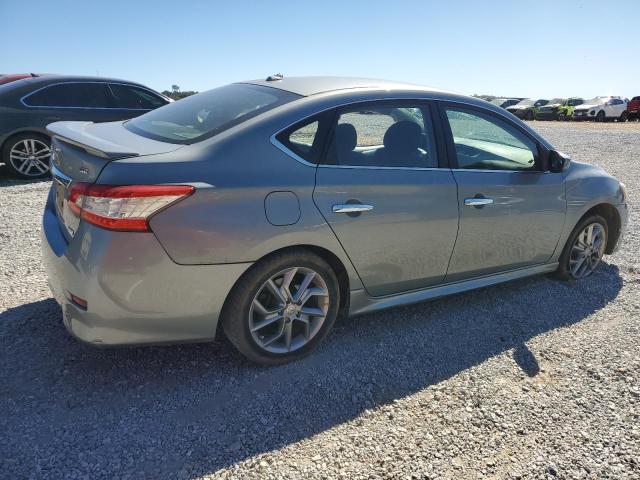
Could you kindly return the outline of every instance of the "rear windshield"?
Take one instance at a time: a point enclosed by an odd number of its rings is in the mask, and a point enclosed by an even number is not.
[[[231,84],[185,98],[162,107],[126,122],[125,126],[129,131],[145,137],[170,143],[190,144],[208,138],[269,110],[300,97],[295,94],[274,88],[248,84]]]

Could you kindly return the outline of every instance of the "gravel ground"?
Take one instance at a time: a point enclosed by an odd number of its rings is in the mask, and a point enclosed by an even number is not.
[[[0,440],[0,477],[11,478],[335,478],[364,479],[387,478],[548,478],[605,479],[640,478],[640,277],[640,229],[633,218],[623,248],[589,278],[575,284],[539,277],[341,322],[323,346],[310,358],[284,367],[266,369],[247,364],[224,342],[202,345],[99,350],[76,342],[64,331],[59,310],[48,293],[40,257],[38,230],[48,182],[26,184],[10,180],[0,167]],[[640,123],[616,124],[533,123],[536,128],[572,157],[601,165],[628,185],[632,210],[640,210]]]

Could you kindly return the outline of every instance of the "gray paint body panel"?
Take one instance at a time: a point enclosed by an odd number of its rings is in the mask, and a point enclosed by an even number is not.
[[[318,168],[314,199],[316,204],[342,244],[360,275],[367,291],[374,296],[421,288],[439,283],[444,279],[454,245],[458,227],[457,189],[451,171],[446,169],[436,170],[399,169],[333,168]],[[375,206],[373,210],[356,215],[332,212],[333,204],[344,204],[354,200]]]
[[[446,281],[450,282],[512,269],[541,264],[549,260],[555,249],[564,227],[566,207],[564,182],[562,174],[531,172],[494,171],[490,172],[455,170],[454,175],[459,189],[458,200],[460,207],[460,227],[455,249],[450,263]],[[464,200],[478,195],[491,199],[493,203],[482,207],[464,206]]]

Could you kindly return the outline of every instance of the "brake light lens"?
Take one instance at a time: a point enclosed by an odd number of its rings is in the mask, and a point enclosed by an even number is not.
[[[75,215],[88,222],[105,229],[120,231],[133,231],[144,232],[150,230],[148,222],[152,216],[161,210],[191,195],[195,190],[194,186],[184,185],[129,185],[125,186],[103,185],[94,185],[86,183],[76,183],[71,186],[68,199],[68,207]]]

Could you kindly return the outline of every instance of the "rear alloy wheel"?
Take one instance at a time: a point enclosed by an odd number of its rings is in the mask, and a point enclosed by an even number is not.
[[[605,120],[605,112],[601,110],[601,111],[598,112],[595,119],[596,122],[604,122]]]
[[[567,115],[563,113],[560,113],[558,116],[558,120],[561,121],[566,121],[567,119]]]
[[[327,335],[337,317],[339,302],[339,290],[337,278],[329,265],[320,257],[310,252],[301,250],[279,254],[255,265],[247,272],[234,288],[227,301],[221,317],[223,328],[229,339],[239,351],[252,361],[266,365],[282,364],[305,356]]]
[[[49,174],[51,152],[49,139],[45,136],[37,134],[21,134],[7,140],[3,149],[3,160],[11,172],[23,178],[31,179],[44,177]]]
[[[608,235],[608,229],[606,221],[602,217],[595,215],[585,219],[578,224],[572,233],[559,260],[559,266],[556,273],[558,277],[566,280],[573,279],[581,279],[593,273],[602,259],[605,251]]]

